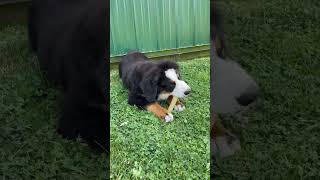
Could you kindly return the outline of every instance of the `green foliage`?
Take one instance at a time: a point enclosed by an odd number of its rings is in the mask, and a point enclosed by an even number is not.
[[[122,85],[117,71],[111,71],[111,139],[111,179],[169,179],[205,179],[209,179],[209,164],[210,160],[209,141],[209,127],[210,123],[209,112],[210,103],[209,94],[209,80],[210,64],[209,58],[202,58],[190,61],[180,62],[182,76],[192,88],[192,92],[186,100],[186,110],[181,112],[173,112],[174,120],[170,123],[166,123],[162,122],[151,113],[147,111],[140,110],[133,106],[127,105],[128,97],[127,92]]]

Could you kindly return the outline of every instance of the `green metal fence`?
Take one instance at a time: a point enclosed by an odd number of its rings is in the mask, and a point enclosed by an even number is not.
[[[111,0],[110,5],[110,47],[111,57],[122,55],[131,50],[138,50],[142,52],[153,52],[205,45],[209,45],[210,21],[210,4],[209,0]]]

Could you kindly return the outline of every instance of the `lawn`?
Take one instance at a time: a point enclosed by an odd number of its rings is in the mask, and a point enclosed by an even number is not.
[[[241,128],[236,122],[231,125],[241,139],[242,151],[228,159],[216,161],[214,169],[217,180],[230,179],[244,180],[253,179],[320,179],[320,173],[320,105],[320,18],[320,2],[309,0],[304,1],[294,0],[231,0],[220,2],[224,10],[226,36],[232,52],[232,57],[245,67],[256,80],[261,88],[261,95],[254,110],[248,113],[245,117],[248,121],[247,127]]]
[[[137,178],[148,179],[188,179],[209,179],[209,173],[210,154],[209,147],[209,126],[210,122],[209,113],[210,102],[209,95],[209,80],[210,64],[209,58],[201,58],[189,61],[179,62],[181,69],[182,79],[186,80],[192,89],[192,92],[186,100],[186,110],[182,112],[173,112],[174,120],[170,123],[166,123],[159,121],[151,112],[139,110],[138,107],[127,105],[127,90],[123,88],[116,69],[111,71],[111,88],[110,92],[111,98],[111,158],[111,179],[133,179]]]
[[[95,154],[84,144],[77,142],[65,140],[55,133],[55,125],[59,115],[58,100],[61,96],[52,88],[41,74],[36,59],[29,51],[28,46],[26,29],[22,27],[9,27],[4,29],[0,30],[0,177],[3,179],[101,179],[108,179],[108,160],[106,155],[99,155]]]

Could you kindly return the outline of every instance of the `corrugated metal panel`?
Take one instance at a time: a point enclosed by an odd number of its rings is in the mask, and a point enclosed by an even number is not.
[[[112,0],[110,3],[110,38],[111,56],[123,55],[130,50],[138,50],[142,52],[152,52],[170,49],[174,49],[209,44],[210,20],[210,4],[209,0]]]

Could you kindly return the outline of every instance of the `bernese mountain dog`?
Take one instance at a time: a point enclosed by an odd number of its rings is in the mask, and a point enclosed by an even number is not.
[[[120,63],[119,68],[119,75],[125,88],[127,88],[129,92],[128,104],[136,106],[140,108],[145,109],[153,113],[159,118],[165,121],[165,122],[169,122],[173,120],[173,115],[170,113],[157,102],[159,101],[166,100],[170,104],[172,97],[175,96],[179,98],[184,98],[190,94],[191,90],[188,84],[184,81],[180,79],[179,67],[178,64],[172,61],[161,61],[153,62],[148,59],[145,55],[139,52],[131,52],[124,56]],[[185,108],[181,101],[178,100],[174,108],[177,111],[183,111]]]
[[[257,99],[259,91],[259,87],[253,78],[246,72],[244,68],[235,61],[231,59],[230,53],[226,46],[226,41],[224,33],[221,10],[222,10],[217,0],[211,0],[210,19],[210,23],[211,31],[210,35],[211,43],[211,74],[210,72],[211,99],[211,150],[213,157],[219,156],[222,157],[226,157],[231,155],[240,150],[240,142],[236,136],[231,131],[224,127],[224,125],[218,115],[229,114],[240,114],[250,107]]]
[[[109,55],[108,49],[109,39],[109,34],[107,30],[109,2],[105,0],[80,0],[74,1],[56,0],[52,1],[48,0],[33,0],[29,12],[29,38],[32,49],[36,54],[40,63],[41,68],[45,73],[50,81],[60,89],[63,94],[62,113],[58,124],[57,131],[64,137],[70,139],[75,139],[79,137],[103,152],[108,152],[109,146],[109,95],[108,91],[109,81],[109,63],[108,59]]]

